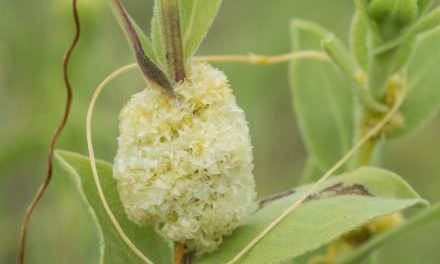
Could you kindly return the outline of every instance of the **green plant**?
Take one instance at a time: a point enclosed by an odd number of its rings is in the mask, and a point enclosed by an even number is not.
[[[357,10],[352,23],[351,52],[332,34],[317,24],[293,19],[291,26],[293,53],[275,57],[253,56],[227,56],[196,58],[192,56],[214,20],[221,1],[205,0],[184,1],[174,0],[156,0],[150,39],[146,36],[126,12],[118,0],[108,0],[135,53],[137,65],[125,67],[111,75],[97,88],[87,116],[90,159],[74,153],[58,151],[56,157],[60,164],[72,177],[79,192],[95,221],[103,248],[101,260],[105,263],[171,263],[174,256],[174,263],[247,263],[300,262],[299,257],[310,253],[309,262],[324,262],[359,263],[382,243],[395,236],[419,226],[413,223],[438,218],[438,206],[432,207],[403,225],[401,211],[411,206],[428,206],[407,183],[395,174],[372,166],[377,164],[381,146],[386,140],[406,135],[419,127],[437,110],[440,103],[440,92],[437,88],[440,57],[431,55],[440,41],[439,8],[425,15],[430,1],[356,1]],[[290,61],[290,73],[295,109],[309,157],[308,165],[304,172],[303,185],[288,191],[250,203],[253,196],[253,180],[249,170],[252,165],[247,128],[240,110],[236,105],[223,75],[202,64],[196,61],[237,61],[266,64]],[[148,82],[147,92],[133,98],[142,102],[132,108],[130,103],[122,115],[121,133],[131,134],[129,138],[120,136],[123,156],[116,158],[117,166],[95,160],[91,134],[92,113],[96,99],[107,83],[120,74],[139,67]],[[237,191],[247,194],[229,204],[230,211],[241,210],[224,220],[225,228],[212,219],[206,223],[197,222],[189,229],[180,228],[187,222],[172,226],[180,219],[204,221],[204,207],[195,218],[193,206],[209,206],[222,216],[229,213],[227,204],[219,211],[216,194],[224,201],[229,197],[213,191],[206,197],[196,196],[205,189],[192,179],[200,174],[204,176],[202,183],[220,188],[214,178],[236,176],[221,183],[226,193],[232,192],[235,184],[244,188]],[[146,159],[153,152],[163,162],[161,155],[167,155],[164,167],[156,165],[149,169],[158,182],[148,183],[139,179],[146,176],[144,165],[127,165],[135,159]],[[127,197],[148,186],[167,186],[150,199],[164,196],[151,208],[151,200],[143,199],[144,205]],[[201,142],[202,147],[187,144],[208,139],[197,134],[203,131],[211,134],[220,131],[215,137],[221,144]],[[185,125],[189,131],[182,148],[173,144]],[[176,182],[161,182],[170,171]],[[175,187],[182,177],[188,191]],[[222,80],[212,88],[204,79]],[[187,159],[177,160],[176,153],[184,150]],[[318,250],[328,246],[327,254],[321,256]],[[168,232],[162,228],[177,228],[182,230]],[[159,112],[167,118],[153,119]],[[232,142],[231,150],[222,148]],[[165,211],[151,213],[152,209]],[[330,178],[335,172],[341,175]],[[185,219],[189,210],[192,215]]]

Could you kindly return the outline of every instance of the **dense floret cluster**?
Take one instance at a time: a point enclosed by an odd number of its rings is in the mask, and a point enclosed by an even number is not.
[[[118,139],[119,146],[114,165],[114,176],[117,180],[119,193],[128,217],[137,224],[144,225],[154,224],[158,232],[165,237],[182,243],[200,253],[214,251],[222,241],[222,236],[228,234],[241,223],[249,213],[255,197],[255,186],[252,173],[253,165],[253,158],[248,126],[243,111],[238,107],[229,87],[226,76],[220,71],[205,63],[196,63],[192,66],[189,78],[175,87],[176,98],[172,98],[166,94],[156,89],[148,88],[132,97],[120,114],[120,135]]]

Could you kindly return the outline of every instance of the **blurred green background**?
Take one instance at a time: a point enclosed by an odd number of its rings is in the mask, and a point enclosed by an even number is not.
[[[65,95],[62,79],[62,56],[73,35],[73,27],[69,0],[1,1],[0,2],[0,263],[17,263],[19,228],[24,211],[45,175],[47,143],[62,114]],[[259,196],[284,190],[295,185],[300,177],[306,154],[298,132],[292,108],[286,65],[265,66],[226,64],[218,64],[217,67],[225,71],[240,105],[245,110],[251,129],[255,160],[255,174]],[[316,21],[335,32],[339,37],[346,39],[354,6],[352,0],[239,0],[225,0],[211,31],[200,49],[198,54],[281,54],[289,51],[288,21],[294,17]],[[120,66],[133,62],[133,57],[121,32],[104,0],[79,0],[79,10],[82,21],[82,37],[73,57],[70,72],[75,92],[71,118],[57,147],[86,154],[85,129],[85,114],[92,93],[99,82],[109,73]],[[28,263],[96,263],[99,250],[95,233],[70,181],[60,169],[56,168],[53,181],[31,220],[27,254]],[[424,197],[433,202],[440,200],[440,117],[438,116],[413,136],[386,144],[383,166],[401,174]],[[94,136],[97,157],[110,161],[115,153],[119,110],[130,95],[143,89],[145,84],[138,72],[125,75],[110,85],[99,100],[95,115]],[[440,263],[440,223],[436,226],[423,227],[421,231],[387,245],[380,251],[384,263]],[[125,1],[128,11],[148,30],[153,0]]]

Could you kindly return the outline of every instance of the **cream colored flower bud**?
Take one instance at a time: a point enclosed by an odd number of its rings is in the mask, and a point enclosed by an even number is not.
[[[126,213],[131,220],[140,225],[154,224],[158,232],[165,237],[182,243],[200,253],[214,251],[222,241],[222,236],[231,233],[249,213],[255,197],[255,186],[252,173],[253,165],[252,149],[248,128],[243,111],[238,107],[229,87],[226,76],[221,72],[204,63],[197,63],[192,66],[192,72],[188,79],[175,87],[176,98],[172,98],[161,91],[149,88],[133,96],[120,114],[120,135],[118,139],[119,148],[115,159],[114,176],[118,183],[118,188]]]

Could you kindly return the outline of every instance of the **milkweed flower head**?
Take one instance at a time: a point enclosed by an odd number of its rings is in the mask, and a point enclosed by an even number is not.
[[[253,165],[252,149],[248,127],[243,111],[237,105],[225,75],[220,71],[205,63],[194,63],[191,68],[191,74],[186,80],[175,87],[176,98],[172,98],[159,90],[148,88],[132,97],[120,113],[120,135],[118,139],[119,148],[115,159],[114,176],[118,183],[118,190],[127,215],[134,222],[140,225],[154,224],[158,232],[165,237],[185,244],[189,249],[196,250],[199,254],[215,250],[222,241],[222,236],[229,234],[239,225],[250,212],[255,196],[255,185],[252,173]]]

